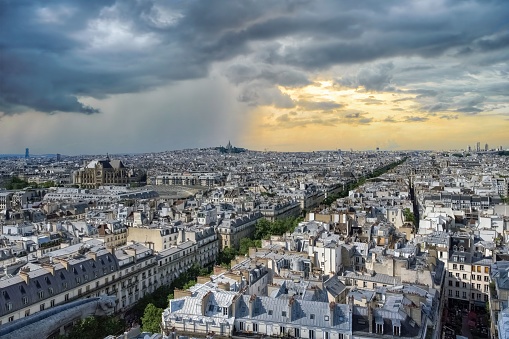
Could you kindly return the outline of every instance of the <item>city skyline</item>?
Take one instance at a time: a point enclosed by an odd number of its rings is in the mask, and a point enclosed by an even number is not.
[[[297,0],[279,3],[258,1],[174,2],[164,4],[147,1],[132,3],[114,2],[1,2],[0,7],[0,130],[2,137],[0,154],[21,153],[29,146],[31,154],[59,153],[65,154],[140,153],[224,145],[229,139],[234,145],[254,150],[289,151],[312,151],[325,149],[438,150],[476,148],[476,144],[507,148],[508,104],[509,4],[503,1],[375,1],[335,3]]]

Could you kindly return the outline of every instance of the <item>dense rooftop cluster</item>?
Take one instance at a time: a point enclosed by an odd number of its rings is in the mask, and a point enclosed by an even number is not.
[[[252,247],[247,255],[237,257],[229,265],[215,266],[213,276],[198,278],[198,284],[187,290],[178,290],[161,317],[162,336],[243,336],[258,335],[332,339],[393,336],[420,338],[464,331],[455,327],[454,310],[472,312],[479,315],[476,335],[498,334],[502,339],[507,332],[508,267],[509,207],[507,203],[509,184],[509,158],[490,152],[478,152],[462,157],[446,152],[357,152],[329,151],[304,153],[230,152],[226,149],[200,149],[124,156],[11,159],[0,162],[4,183],[16,177],[28,183],[53,182],[53,186],[0,191],[1,232],[0,245],[1,275],[0,326],[55,306],[103,293],[116,297],[115,312],[126,313],[146,294],[168,285],[193,265],[212,266],[218,263],[218,253],[238,248],[244,239],[253,238],[261,220],[275,221],[299,216],[303,219],[294,229],[283,234],[264,235],[258,248]],[[483,323],[481,314],[489,314],[492,323]]]

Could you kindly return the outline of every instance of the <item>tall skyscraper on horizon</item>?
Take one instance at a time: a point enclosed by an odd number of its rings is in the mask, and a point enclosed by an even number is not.
[[[26,148],[25,151],[25,159],[28,159],[29,157],[29,148]]]
[[[477,142],[476,147],[476,151],[479,152],[481,151],[481,147],[480,144],[481,146],[480,142]]]

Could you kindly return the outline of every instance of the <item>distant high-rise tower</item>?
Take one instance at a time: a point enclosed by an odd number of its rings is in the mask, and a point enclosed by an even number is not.
[[[468,145],[468,152],[471,152],[471,147],[472,146]]]
[[[61,154],[56,154],[56,160],[57,162],[61,161]]]
[[[25,153],[25,159],[28,159],[29,157],[29,148],[26,148]]]
[[[489,148],[487,142],[485,145],[485,151],[487,152]]]
[[[480,146],[481,145],[480,142],[477,142],[476,147],[476,151],[479,152],[480,152],[481,149]]]

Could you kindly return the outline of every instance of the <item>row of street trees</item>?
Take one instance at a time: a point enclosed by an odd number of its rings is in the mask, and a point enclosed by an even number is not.
[[[161,286],[153,293],[147,295],[138,301],[133,310],[134,316],[141,319],[142,330],[146,332],[156,333],[160,333],[160,327],[161,317],[164,310],[168,305],[169,301],[173,299],[175,289],[187,289],[193,286],[197,283],[197,276],[203,276],[210,275],[212,271],[211,268],[203,268],[196,264],[194,264],[185,272],[179,275],[179,277],[174,280],[170,286]]]
[[[195,264],[187,271],[182,274],[172,282],[171,287],[162,286],[152,294],[146,296],[137,303],[134,311],[136,315],[139,315],[141,310],[144,310],[141,319],[142,327],[143,331],[155,333],[160,331],[161,316],[169,301],[174,298],[174,289],[187,289],[195,285],[198,276],[210,275],[212,269],[208,268],[202,268]],[[246,255],[251,247],[261,247],[261,240],[269,238],[272,235],[281,235],[287,232],[292,232],[302,219],[302,218],[291,217],[271,222],[265,219],[261,219],[256,223],[254,237],[241,239],[239,249],[225,248],[218,254],[217,263],[223,266],[229,267],[231,261],[238,255]],[[163,298],[164,294],[168,297]]]
[[[132,310],[128,312],[128,316],[136,319],[140,319],[142,331],[156,333],[160,333],[160,323],[163,310],[168,307],[169,300],[174,299],[174,289],[187,289],[195,285],[198,276],[210,275],[212,268],[203,268],[195,263],[193,266],[174,280],[170,286],[161,286],[152,293],[146,295],[139,300],[135,305]],[[60,336],[59,339],[91,339],[102,338],[112,334],[119,334],[123,332],[127,326],[124,320],[116,315],[106,317],[96,317],[92,316],[82,320],[74,326],[68,335]]]
[[[125,325],[124,321],[117,316],[111,316],[107,317],[105,316],[97,317],[91,316],[82,320],[75,325],[67,335],[60,335],[57,339],[89,339],[104,338],[109,335],[114,334],[119,334],[123,332]]]
[[[361,186],[365,183],[367,179],[375,178],[389,171],[405,162],[407,159],[406,157],[398,161],[393,162],[377,169],[372,172],[366,176],[361,177],[355,181],[350,182],[346,184],[343,190],[336,194],[331,195],[323,200],[323,204],[327,206],[331,206],[337,199],[347,197],[350,191],[355,189]]]
[[[272,235],[282,235],[288,232],[293,232],[295,228],[303,219],[295,217],[290,217],[288,218],[280,219],[273,222],[263,219],[258,220],[255,226],[255,230],[253,238],[245,238],[241,239],[238,250],[227,247],[220,252],[217,259],[218,264],[224,267],[229,267],[232,260],[238,255],[247,255],[250,247],[256,247],[261,248],[261,243],[262,239],[267,239]]]
[[[35,188],[48,188],[56,186],[54,181],[49,181],[39,184],[38,184],[34,182],[28,182],[18,177],[11,177],[4,185],[6,189],[11,190],[23,189],[28,187]]]
[[[211,268],[204,268],[195,264],[174,280],[170,286],[161,286],[152,293],[146,295],[138,301],[129,313],[130,316],[141,321],[142,330],[146,332],[159,333],[162,313],[168,305],[169,301],[173,299],[175,289],[188,289],[196,284],[198,276],[205,276],[211,273]],[[261,247],[261,239],[267,239],[272,235],[281,235],[287,232],[293,232],[298,223],[302,221],[302,218],[291,217],[271,222],[265,219],[259,220],[255,226],[255,232],[253,238],[245,238],[241,239],[239,249],[225,248],[219,253],[217,260],[218,264],[229,267],[231,261],[238,255],[244,255],[248,253],[250,247]],[[72,338],[85,339],[104,337],[109,334],[122,332],[125,326],[124,321],[115,316],[109,317],[90,317],[83,320],[73,328],[70,334],[66,336],[62,336],[61,339],[68,339]],[[98,326],[103,323],[106,326]]]

